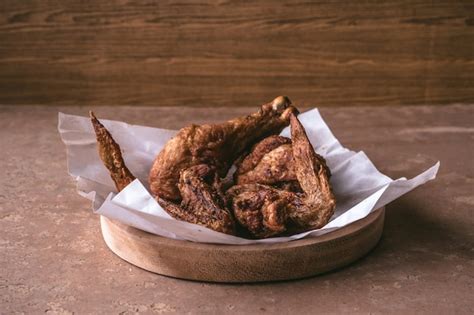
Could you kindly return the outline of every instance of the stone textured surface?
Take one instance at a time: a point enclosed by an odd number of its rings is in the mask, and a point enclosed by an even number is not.
[[[354,150],[365,150],[381,171],[392,177],[413,176],[441,159],[441,168],[437,179],[387,206],[386,226],[380,243],[368,256],[348,267],[335,272],[304,280],[252,285],[210,284],[173,279],[146,272],[119,259],[107,249],[101,237],[98,217],[91,212],[89,202],[76,194],[73,180],[66,173],[65,151],[56,129],[58,111],[85,115],[90,108],[68,107],[26,107],[0,106],[0,170],[0,313],[36,313],[59,314],[110,313],[114,314],[216,313],[274,313],[287,314],[319,312],[358,313],[447,313],[473,314],[474,310],[474,215],[474,106],[453,105],[440,107],[358,108],[321,109],[322,114],[343,144]],[[171,128],[179,128],[191,122],[217,121],[253,110],[247,108],[223,109],[99,107],[94,109],[99,117],[123,120],[132,123]]]

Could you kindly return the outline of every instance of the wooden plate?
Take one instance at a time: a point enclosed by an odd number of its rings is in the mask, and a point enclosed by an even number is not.
[[[215,282],[256,282],[297,279],[316,275],[345,266],[367,254],[378,242],[382,234],[384,221],[384,207],[375,211],[365,218],[336,231],[314,238],[310,238],[279,244],[263,244],[238,246],[234,245],[220,245],[196,243],[185,241],[173,240],[148,233],[101,216],[101,228],[104,239],[108,247],[121,258],[143,269],[163,275],[184,279]]]

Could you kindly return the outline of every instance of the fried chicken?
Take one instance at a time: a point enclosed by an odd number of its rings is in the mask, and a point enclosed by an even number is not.
[[[178,187],[183,200],[178,204],[158,197],[158,201],[168,213],[177,219],[188,222],[198,224],[219,232],[235,235],[235,222],[231,213],[226,207],[224,198],[220,184],[220,180],[214,168],[204,164],[200,164],[181,171]]]
[[[151,191],[154,196],[163,199],[179,202],[182,198],[178,185],[180,171],[199,164],[204,164],[214,167],[220,177],[224,177],[235,159],[257,142],[266,137],[279,133],[289,122],[289,115],[297,112],[287,97],[279,96],[270,103],[263,105],[257,113],[218,124],[191,125],[180,130],[177,135],[168,142],[156,158],[150,172],[149,181]]]
[[[329,180],[330,174],[329,170],[323,158],[315,152],[309,140],[303,127],[296,116],[292,115],[290,119],[291,125],[291,136],[292,140],[293,156],[295,163],[295,170],[297,179],[304,193],[300,199],[293,202],[295,206],[289,215],[293,222],[305,229],[310,228],[314,229],[322,227],[328,223],[330,218],[334,213],[336,202]]]
[[[265,139],[255,146],[250,154],[239,165],[235,176],[237,184],[226,192],[237,221],[254,236],[259,238],[277,235],[290,229],[294,232],[299,232],[309,229],[320,228],[326,224],[334,213],[335,205],[335,199],[329,181],[330,174],[324,159],[315,152],[301,124],[295,115],[291,114],[291,140],[281,137],[272,137]],[[274,221],[269,221],[270,217]]]
[[[244,185],[236,185],[230,188],[226,193],[230,202],[230,206],[233,210],[235,218],[244,228],[248,230],[253,237],[260,238],[264,238],[273,236],[282,233],[286,231],[286,223],[288,218],[289,210],[293,196],[289,193],[285,191],[275,189],[269,186],[257,184],[246,184]]]
[[[308,229],[319,228],[327,223],[334,212],[335,200],[329,181],[330,172],[323,158],[315,153],[302,126],[296,117],[297,111],[286,97],[278,97],[273,102],[263,105],[257,113],[220,124],[191,125],[180,130],[177,135],[168,142],[155,160],[149,176],[151,193],[160,204],[173,218],[204,226],[219,232],[235,235],[237,228],[236,221],[254,237],[261,238],[280,235],[286,232],[300,232]],[[120,148],[111,135],[90,111],[91,121],[97,136],[99,155],[109,172],[119,192],[135,179],[123,160]],[[224,193],[222,178],[226,175],[233,162],[245,152],[249,153],[237,163],[237,169],[234,175],[234,185]],[[275,135],[291,122],[291,139]]]
[[[112,179],[113,180],[118,191],[120,191],[135,179],[133,175],[126,166],[122,156],[120,146],[116,143],[107,129],[101,124],[92,111],[90,111],[89,114],[96,135],[98,146],[99,155],[104,164],[109,171]]]
[[[296,192],[302,192],[296,176],[295,165],[295,161],[293,155],[292,141],[288,138],[280,136],[271,136],[261,141],[254,146],[249,154],[245,157],[236,166],[237,168],[234,174],[234,180],[236,184],[256,183],[270,185]],[[325,169],[329,179],[331,174],[324,158],[316,153],[316,158]]]
[[[179,178],[179,188],[182,199],[181,204],[176,204],[167,200],[161,199],[157,200],[169,214],[176,219],[201,225],[219,232],[230,234],[235,234],[235,225],[233,217],[229,210],[226,208],[219,178],[213,168],[206,165],[197,165],[181,171]],[[104,127],[91,111],[90,114],[91,122],[97,137],[99,155],[104,164],[109,171],[111,177],[118,191],[122,190],[136,178],[126,166],[122,156],[120,147],[115,141],[108,130]]]
[[[256,183],[268,185],[290,185],[294,187],[299,187],[296,177],[291,142],[290,138],[274,135],[264,139],[254,146],[251,151],[241,162],[236,165],[237,168],[234,174],[234,182],[239,185],[250,183]]]

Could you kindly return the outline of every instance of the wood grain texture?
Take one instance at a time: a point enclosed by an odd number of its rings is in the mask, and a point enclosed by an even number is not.
[[[312,2],[292,1],[284,3],[268,1],[251,2],[209,1],[103,1],[1,0],[0,5],[0,104],[142,105],[193,106],[255,106],[282,94],[288,95],[295,102],[305,106],[431,104],[441,104],[459,102],[474,103],[474,1],[352,1],[348,3],[329,1]]]
[[[343,267],[366,255],[378,242],[382,234],[384,224],[385,208],[381,208],[373,212],[364,218],[333,232],[316,237],[276,244],[232,245],[207,244],[185,241],[173,240],[148,233],[106,218],[101,216],[101,228],[103,237],[108,247],[117,255],[123,259],[143,269],[160,274],[183,279],[217,282],[258,282],[297,279],[312,276]]]

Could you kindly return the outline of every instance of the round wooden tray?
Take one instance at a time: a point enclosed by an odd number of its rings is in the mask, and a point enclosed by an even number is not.
[[[316,275],[345,266],[367,254],[378,242],[382,234],[384,222],[384,207],[373,212],[365,218],[338,230],[315,238],[310,238],[279,244],[229,245],[206,244],[175,240],[154,235],[117,222],[101,216],[101,228],[104,239],[108,247],[121,258],[143,269],[163,275],[184,279],[215,282],[256,282],[297,279]]]

